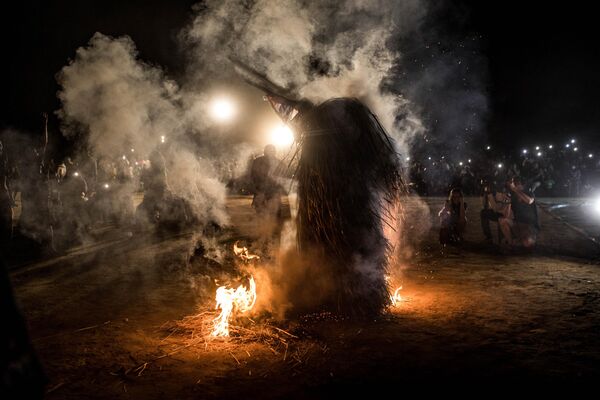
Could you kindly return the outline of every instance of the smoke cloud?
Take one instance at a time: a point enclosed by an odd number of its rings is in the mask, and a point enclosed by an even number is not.
[[[287,0],[275,3],[262,0],[243,4],[230,0],[205,2],[191,25],[182,35],[191,51],[195,71],[211,69],[213,61],[231,57],[244,63],[263,73],[274,83],[293,90],[300,96],[314,102],[320,102],[333,97],[355,97],[372,109],[400,146],[408,142],[409,138],[423,132],[424,128],[407,99],[385,83],[393,79],[392,73],[401,60],[401,53],[392,45],[393,38],[417,29],[426,11],[422,1],[389,2],[385,1],[368,2],[349,0],[334,3]],[[207,49],[217,52],[220,56],[206,56]]]
[[[78,49],[73,61],[57,75],[62,88],[59,94],[63,106],[59,113],[66,137],[76,138],[97,156],[111,158],[130,148],[146,156],[159,151],[165,159],[169,189],[191,203],[197,216],[204,221],[226,222],[224,176],[240,173],[256,143],[248,132],[238,126],[227,131],[213,125],[208,115],[209,96],[216,88],[227,86],[257,98],[260,94],[236,78],[230,59],[235,59],[263,73],[274,83],[316,103],[335,97],[355,97],[372,110],[395,140],[399,152],[409,154],[412,143],[433,131],[437,135],[463,142],[463,122],[467,120],[471,130],[466,133],[475,136],[482,128],[487,105],[482,88],[484,80],[477,77],[480,65],[470,55],[476,45],[466,47],[464,51],[450,52],[428,46],[438,40],[442,32],[431,29],[431,2],[423,0],[388,1],[345,0],[334,2],[293,0],[267,1],[207,0],[195,6],[193,19],[179,36],[189,63],[184,76],[172,81],[159,67],[140,61],[133,40],[127,37],[113,38],[96,33],[87,46]],[[283,279],[275,275],[263,279],[278,282],[279,292],[288,294],[301,290],[305,277],[324,276],[305,268],[307,263],[290,260]],[[467,81],[462,80],[465,68],[476,77]],[[321,281],[324,288],[330,277],[325,276]],[[256,111],[250,106],[245,113]]]
[[[79,48],[73,61],[62,69],[57,78],[62,88],[58,95],[63,105],[59,115],[63,123],[63,132],[68,137],[77,137],[96,157],[110,159],[130,157],[129,151],[148,157],[157,152],[161,154],[167,171],[167,185],[172,193],[188,201],[193,208],[196,217],[205,222],[210,220],[224,224],[227,220],[224,206],[226,193],[224,184],[220,181],[214,158],[201,157],[202,150],[194,144],[194,134],[198,134],[199,116],[196,105],[203,102],[201,96],[192,97],[183,92],[175,82],[166,78],[160,68],[145,63],[138,59],[135,45],[129,37],[111,38],[96,32],[86,47]]]

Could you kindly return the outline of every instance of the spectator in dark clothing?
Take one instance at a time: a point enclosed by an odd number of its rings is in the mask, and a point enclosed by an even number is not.
[[[14,201],[10,184],[10,169],[2,141],[0,141],[0,247],[7,245],[12,238],[13,228],[13,215],[12,208],[14,205]]]
[[[4,323],[0,333],[0,399],[43,399],[46,380],[44,373],[31,344],[24,320],[16,305],[8,275],[4,263],[0,263],[0,312]]]
[[[511,207],[513,218],[501,218],[499,222],[504,236],[510,245],[517,244],[529,249],[533,248],[536,243],[538,233],[540,229],[539,224],[537,210],[533,193],[525,188],[520,177],[513,177],[508,184],[508,188],[511,192]],[[513,234],[516,239],[513,242]]]
[[[467,206],[463,198],[461,190],[456,188],[451,190],[448,200],[446,200],[445,204],[438,214],[440,221],[440,227],[439,240],[442,245],[460,243],[466,226],[466,210]]]
[[[271,215],[278,216],[281,209],[281,196],[284,190],[277,181],[277,177],[282,175],[283,171],[282,164],[280,160],[276,158],[276,148],[272,145],[265,146],[263,156],[257,157],[252,163],[250,173],[254,195],[252,204],[257,213],[266,213]]]

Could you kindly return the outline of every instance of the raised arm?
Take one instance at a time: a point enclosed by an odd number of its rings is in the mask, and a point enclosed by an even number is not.
[[[533,204],[534,200],[534,198],[526,194],[521,190],[516,187],[512,182],[509,186],[509,187],[513,193],[517,196],[520,201],[526,204]]]

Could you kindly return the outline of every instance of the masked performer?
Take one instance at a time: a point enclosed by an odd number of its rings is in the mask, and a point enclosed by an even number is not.
[[[317,105],[304,100],[293,100],[291,95],[270,82],[265,77],[243,66],[247,81],[267,92],[266,98],[284,122],[294,130],[299,148],[295,177],[298,184],[297,238],[299,251],[319,260],[320,273],[329,284],[319,286],[319,308],[351,316],[368,317],[379,314],[390,301],[386,272],[398,234],[397,230],[400,212],[400,197],[403,190],[399,157],[390,138],[374,114],[362,102],[352,98],[334,98]]]

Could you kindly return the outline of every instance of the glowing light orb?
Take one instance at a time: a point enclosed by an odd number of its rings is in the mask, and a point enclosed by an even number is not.
[[[286,125],[278,125],[271,133],[271,141],[275,146],[281,147],[290,146],[294,141],[294,134],[292,130]]]
[[[501,164],[500,162],[497,166],[498,169],[501,169],[503,166],[502,162]]]
[[[537,155],[538,157],[542,156],[542,152],[538,152]]]
[[[597,212],[595,213],[600,214],[600,197],[596,199],[593,204],[593,209]]]
[[[547,147],[550,149],[554,148],[553,147],[553,145],[551,144]]]
[[[573,150],[574,151],[578,151],[578,147],[574,147]]]
[[[523,154],[527,154],[528,152],[528,150],[527,149],[523,149],[522,152]]]
[[[77,177],[78,175],[79,177],[79,173],[78,172],[74,172],[74,174],[73,175]]]
[[[593,158],[593,154],[591,153],[589,154],[588,155],[589,158]]]
[[[214,119],[220,122],[225,122],[230,121],[234,117],[235,113],[235,107],[233,103],[229,100],[225,98],[221,98],[213,101],[211,108],[211,112]]]

